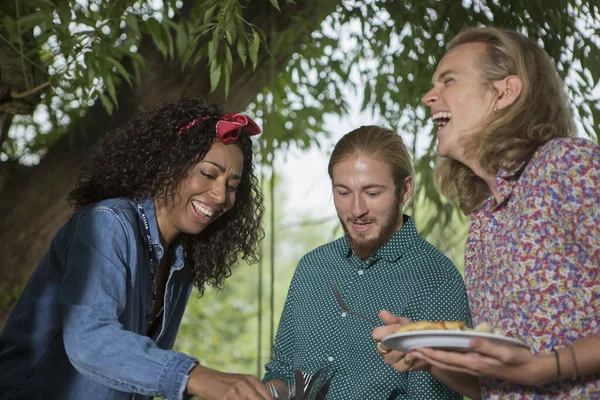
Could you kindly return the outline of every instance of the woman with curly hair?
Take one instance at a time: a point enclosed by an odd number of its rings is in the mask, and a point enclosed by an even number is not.
[[[384,355],[384,360],[402,372],[423,368],[458,391],[474,399],[600,399],[600,393],[600,177],[600,146],[590,140],[575,137],[575,130],[563,84],[550,58],[538,43],[517,32],[492,28],[472,28],[464,31],[452,40],[433,77],[433,88],[423,96],[423,103],[430,108],[433,121],[437,126],[437,153],[441,158],[436,173],[441,192],[459,205],[471,220],[465,254],[465,281],[473,324],[489,323],[504,335],[526,341],[532,349],[473,337],[466,353],[430,348],[415,349],[407,354],[392,350]],[[390,325],[374,330],[376,341],[408,321],[382,312],[382,319]]]
[[[187,393],[206,399],[270,399],[266,389],[254,376],[218,372],[201,366],[193,357],[171,350],[193,285],[202,293],[207,283],[220,288],[239,258],[257,261],[257,244],[264,234],[261,225],[263,206],[253,166],[251,136],[261,132],[251,119],[240,114],[223,114],[218,106],[205,104],[202,99],[192,98],[163,104],[139,115],[107,135],[96,145],[87,159],[76,187],[68,196],[76,211],[55,236],[48,251],[34,272],[0,335],[0,399],[137,399],[159,396],[170,399],[181,399]]]

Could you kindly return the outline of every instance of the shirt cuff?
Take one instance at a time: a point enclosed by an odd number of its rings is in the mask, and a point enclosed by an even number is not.
[[[180,352],[175,352],[174,356],[169,359],[163,370],[158,383],[159,392],[168,400],[183,400],[189,378],[189,373],[194,366],[198,364],[198,360]]]

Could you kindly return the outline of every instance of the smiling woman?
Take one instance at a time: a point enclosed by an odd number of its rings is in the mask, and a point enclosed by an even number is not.
[[[186,392],[207,399],[219,399],[229,396],[242,399],[262,399],[270,397],[264,386],[255,377],[220,372],[201,367],[194,357],[171,350],[193,285],[202,293],[207,283],[219,288],[239,258],[252,261],[258,259],[257,244],[263,233],[260,224],[263,211],[262,199],[254,173],[251,136],[261,132],[251,118],[238,114],[223,114],[219,107],[196,98],[164,103],[142,114],[105,136],[88,156],[77,185],[68,197],[76,211],[55,236],[49,250],[32,276],[0,336],[0,398],[35,399],[52,392],[55,398],[139,399],[155,396],[179,400]]]
[[[423,347],[408,352],[392,351],[384,356],[386,362],[402,372],[424,369],[460,392],[475,399],[600,399],[600,276],[597,271],[600,261],[600,145],[574,136],[574,125],[561,80],[551,60],[539,43],[517,32],[493,28],[469,28],[452,40],[433,77],[433,88],[422,98],[439,128],[437,153],[442,158],[435,169],[440,192],[458,204],[471,220],[465,253],[465,283],[474,324],[489,323],[506,336],[526,342],[531,348],[474,337],[469,344],[471,352],[463,353]],[[401,318],[389,316],[384,327],[375,329],[374,336],[378,340],[397,329],[393,324],[406,324]]]

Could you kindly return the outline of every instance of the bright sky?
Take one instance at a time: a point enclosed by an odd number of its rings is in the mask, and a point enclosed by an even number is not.
[[[285,188],[286,198],[284,224],[295,222],[303,215],[314,215],[313,219],[318,220],[331,216],[336,216],[331,194],[331,183],[327,171],[329,156],[335,144],[343,135],[363,125],[377,124],[377,120],[368,113],[359,113],[359,104],[350,103],[351,115],[343,116],[325,116],[325,130],[331,135],[331,139],[324,139],[321,143],[321,149],[313,148],[307,151],[302,151],[295,149],[288,152],[285,161],[281,157],[277,161],[277,169],[282,175],[281,183]]]

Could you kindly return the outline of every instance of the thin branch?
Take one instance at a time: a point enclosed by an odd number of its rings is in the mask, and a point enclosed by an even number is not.
[[[23,58],[35,67],[39,69],[44,72],[46,72],[46,70],[41,66],[32,60],[30,59],[22,53],[7,39],[1,34],[0,35],[0,39],[7,43],[12,50],[17,54],[21,55]]]
[[[49,87],[51,83],[52,82],[48,81],[41,84],[36,87],[26,91],[22,93],[17,93],[13,90],[10,94],[13,99],[21,99],[27,97],[32,94],[33,94],[47,87],[48,85]]]

